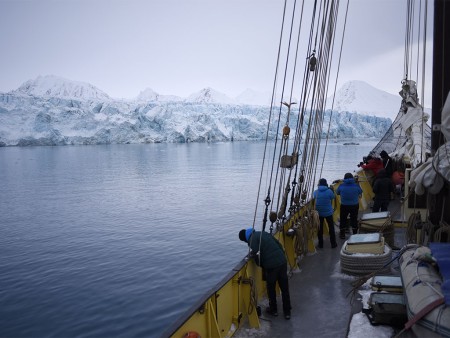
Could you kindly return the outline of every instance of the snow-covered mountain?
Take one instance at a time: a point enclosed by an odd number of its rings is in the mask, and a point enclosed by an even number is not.
[[[68,80],[63,78],[52,75],[45,76],[40,76],[33,80],[30,80],[26,82],[17,89],[12,92],[13,93],[42,97],[81,99],[89,100],[90,99],[107,101],[111,98],[105,93],[92,85],[87,83]]]
[[[196,93],[191,94],[185,101],[191,103],[198,103],[202,104],[203,103],[210,104],[214,103],[229,104],[236,104],[236,101],[230,98],[224,94],[217,91],[211,88],[205,88],[200,91]]]
[[[400,95],[394,95],[378,89],[362,81],[352,81],[344,84],[337,92],[333,103],[333,97],[327,97],[326,109],[331,109],[333,105],[333,111],[346,112],[353,112],[366,115],[373,115],[383,117],[388,117],[394,119],[400,109],[401,99]]]
[[[0,93],[0,146],[92,144],[122,143],[183,142],[226,141],[239,140],[261,140],[265,137],[270,107],[262,105],[240,104],[225,95],[210,88],[206,88],[183,99],[178,97],[162,96],[150,89],[141,92],[136,100],[115,100],[100,90],[91,85],[62,79],[55,77],[38,77],[37,79],[28,81],[18,89],[7,93]],[[342,112],[333,112],[330,135],[340,138],[381,138],[392,123],[388,118],[364,115],[347,110]],[[358,88],[365,88],[363,84],[357,83],[353,88],[353,94],[348,88],[344,93],[349,97],[359,97]],[[331,113],[327,110],[324,120],[328,123]],[[269,137],[275,137],[275,126],[269,133]],[[339,102],[354,102],[338,97]],[[296,124],[295,117],[291,117],[292,126]],[[249,97],[256,97],[255,93],[248,92]],[[342,103],[340,109],[349,109]]]
[[[157,101],[164,102],[174,102],[183,101],[183,98],[173,95],[161,95],[150,88],[146,88],[145,90],[140,92],[140,94],[136,97],[136,101],[141,102]]]

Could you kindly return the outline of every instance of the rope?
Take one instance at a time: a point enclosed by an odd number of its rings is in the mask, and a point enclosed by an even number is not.
[[[420,219],[420,214],[418,213],[412,213],[409,218],[407,224],[406,237],[407,243],[416,243],[416,234],[415,223],[416,225],[418,219]]]
[[[285,0],[283,11],[282,21],[279,42],[274,78],[272,93],[271,103],[269,113],[269,117],[267,126],[266,131],[265,143],[262,162],[261,166],[260,177],[254,214],[252,228],[255,229],[256,220],[261,189],[264,170],[264,166],[266,159],[267,147],[269,139],[269,134],[270,128],[275,97],[277,79],[278,77],[278,71],[280,60],[282,42],[284,22],[286,14],[287,0]],[[270,189],[271,191],[270,183],[272,180],[273,164],[269,181],[268,193],[266,199],[270,199]],[[259,242],[259,249],[261,245],[261,241]],[[264,231],[265,224],[263,224],[263,229]],[[267,218],[267,210],[265,215]],[[249,247],[249,254],[251,250]],[[276,146],[276,139],[275,144]]]
[[[297,257],[301,257],[302,256],[306,253],[305,244],[305,237],[304,235],[306,231],[304,225],[304,223],[300,221],[296,225],[295,233],[296,239],[294,247]]]
[[[407,16],[406,25],[405,32],[406,30],[405,39],[405,43],[404,64],[404,79],[408,79],[409,66],[410,62],[410,56],[409,54],[411,42],[412,28],[413,19],[412,21],[412,15],[413,1],[409,0],[407,2]]]
[[[292,38],[293,23],[294,21],[295,15],[296,1],[294,1],[294,5],[292,18],[290,28],[285,66],[281,95],[283,97],[285,89],[287,76],[288,67],[290,55],[290,49]],[[280,147],[278,159],[278,164],[280,164],[283,151],[287,156],[287,152],[288,142],[289,138],[283,138],[284,141]],[[284,173],[282,172],[280,179],[280,183],[278,192],[277,205],[276,209],[278,209],[281,197],[281,192],[284,185],[283,177]],[[278,140],[278,135],[280,128],[281,117],[282,109],[282,105],[280,105],[279,110],[277,126],[276,133]],[[274,181],[276,186],[276,184],[280,168],[278,165],[277,168]],[[276,149],[274,151],[272,163],[272,172],[275,164],[275,159]],[[275,187],[274,189],[272,199],[273,202],[275,199]],[[289,120],[290,111],[288,108],[287,120]]]
[[[320,176],[322,176],[324,161],[325,156],[328,144],[329,137],[328,137],[332,119],[333,114],[334,104],[338,81],[341,61],[342,53],[344,42],[344,40],[346,25],[348,13],[349,4],[349,0],[347,2],[345,17],[344,21],[344,25],[341,43],[338,62],[337,71],[334,87],[332,100],[330,117],[329,122],[327,135],[324,153],[324,157],[322,163],[320,171]]]
[[[445,225],[442,221],[441,223],[441,226],[438,228],[434,234],[434,238],[433,236],[435,242],[441,242],[442,240],[442,235],[445,234],[446,236],[446,242],[450,242],[450,227],[449,225]]]
[[[320,224],[320,219],[319,214],[317,210],[311,210],[310,212],[311,222],[309,223],[310,225],[310,229],[313,231],[318,231]]]
[[[308,191],[311,195],[315,180],[315,170],[311,169],[316,167],[318,162],[318,150],[320,146],[320,135],[322,131],[323,114],[323,98],[325,95],[326,82],[322,81],[329,72],[328,66],[331,54],[331,50],[330,46],[333,46],[334,36],[331,32],[335,31],[335,19],[338,6],[333,2],[325,2],[323,9],[314,7],[313,16],[310,32],[308,50],[308,59],[315,56],[317,48],[319,47],[319,61],[314,69],[313,78],[310,77],[311,73],[307,68],[309,64],[305,64],[305,71],[303,80],[302,95],[303,99],[299,108],[299,114],[295,139],[294,147],[298,147],[301,139],[305,140],[303,151],[296,152],[303,155],[299,167],[299,172],[303,173],[305,183],[297,187],[299,191]],[[305,138],[303,136],[303,124],[305,120],[306,112],[306,102],[310,101],[311,107],[309,110],[309,122],[307,126]],[[313,34],[314,36],[314,50],[312,50],[312,46]],[[322,107],[317,106],[317,102],[322,102]],[[322,22],[321,29],[317,23]],[[316,12],[319,12],[316,19]],[[324,13],[329,13],[328,17]]]
[[[327,86],[325,79],[330,73],[329,68],[334,42],[338,4],[334,1],[324,1],[322,6],[317,7],[318,2],[315,0],[310,30],[307,56],[309,55],[305,64],[302,93],[303,99],[299,112],[295,138],[292,154],[297,156],[302,155],[301,161],[296,166],[292,188],[290,207],[295,203],[295,196],[304,195],[307,191],[311,197],[315,179],[315,170],[317,166],[320,146],[320,136],[322,132],[324,98]],[[291,177],[291,173],[286,175],[285,170],[281,170],[279,165],[275,171],[275,155],[278,151],[278,163],[280,163],[283,155],[287,156],[289,145],[289,137],[285,137],[278,150],[277,144],[280,127],[280,121],[282,104],[280,106],[276,128],[276,138],[275,149],[272,161],[272,171],[270,180],[274,185],[268,189],[268,198],[271,198],[271,213],[276,204],[279,219],[284,219],[287,205],[287,186]],[[289,29],[283,82],[281,92],[283,97],[286,90],[287,72],[291,55],[290,50],[293,46],[293,30],[296,6],[295,1]],[[305,104],[311,96],[311,108],[309,112],[310,117],[307,127],[303,151],[299,151],[303,130],[303,124],[306,114]],[[291,82],[290,99],[292,99],[293,88],[299,45],[304,6],[301,6],[300,23],[295,53],[294,70]],[[318,48],[319,61],[313,71],[309,71],[308,59],[314,56]],[[287,118],[285,127],[289,127],[290,109],[291,100],[289,101]],[[296,185],[296,177],[299,172],[303,172],[300,184]],[[283,15],[283,31],[286,20],[286,3]],[[278,58],[277,65],[277,75],[280,63]],[[302,198],[302,202],[306,203],[306,198]],[[314,41],[314,50],[312,51],[313,39]]]
[[[241,282],[245,284],[249,284],[251,289],[250,290],[250,297],[249,304],[247,310],[247,314],[252,314],[254,309],[257,307],[257,297],[256,286],[254,282],[254,278],[253,277],[245,278],[241,277]],[[245,265],[245,270],[243,271],[244,275],[248,266],[248,264]]]
[[[281,166],[282,160],[289,160],[290,138],[289,134],[285,132],[289,127],[294,83],[300,44],[300,34],[303,23],[304,3],[300,8],[294,0],[291,18],[287,12],[287,0],[285,0],[281,28],[268,125],[266,131],[266,140],[253,223],[253,230],[255,227],[266,159],[269,164],[267,170],[267,194],[265,200],[266,206],[263,219],[263,232],[265,229],[269,211],[271,216],[271,234],[275,221],[278,229],[285,223],[287,210],[291,213],[306,205],[314,190],[319,159],[321,137],[324,132],[328,133],[331,127],[331,116],[327,130],[323,130],[325,99],[329,84],[330,70],[335,42],[339,1],[328,0],[314,1],[311,24],[309,30],[307,52],[305,61],[301,95],[302,99],[298,111],[297,126],[292,147],[292,160],[296,159],[296,163],[289,166]],[[318,216],[311,212],[309,225],[305,227],[304,237],[311,238],[312,233],[318,229]],[[272,157],[267,157],[269,130],[275,130],[275,142]],[[275,94],[278,80],[280,80],[281,100],[279,107],[275,106]],[[282,112],[284,116],[283,104],[288,107],[285,125],[283,129],[283,137],[280,137]],[[294,39],[294,27],[298,10],[300,16],[297,39]],[[285,60],[281,61],[281,48],[284,39],[287,50],[284,54]],[[344,34],[341,41],[339,57],[339,68],[343,48]],[[283,103],[283,97],[285,93],[289,93],[289,103]],[[347,8],[344,25],[344,33],[346,24],[349,5],[347,1]],[[287,77],[288,71],[293,69],[292,78]],[[300,247],[301,243],[297,240],[298,244],[297,252],[301,252]],[[324,162],[326,151],[326,147],[322,159],[322,167]],[[288,197],[291,193],[290,205],[288,209]],[[335,96],[338,78],[333,91]],[[261,245],[261,239],[258,246],[260,251]],[[294,176],[291,189],[290,182]],[[274,109],[278,109],[277,117]],[[299,175],[299,183],[295,182]],[[274,221],[273,215],[278,219]]]
[[[308,238],[312,238],[317,231],[319,227],[320,222],[318,212],[315,210],[306,210],[305,214],[301,217],[298,218],[295,224],[295,229],[296,239],[294,248],[296,253],[297,257],[301,257],[302,255],[306,254],[308,250],[307,247]]]
[[[256,288],[253,277],[249,278],[249,282],[251,287],[250,292],[250,301],[249,303],[247,312],[249,315],[252,314],[257,305],[257,297]]]

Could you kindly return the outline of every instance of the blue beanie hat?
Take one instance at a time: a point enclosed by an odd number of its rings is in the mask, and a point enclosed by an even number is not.
[[[248,240],[253,232],[254,232],[253,228],[247,228],[249,229],[244,229],[240,230],[239,234],[239,238],[241,241],[248,242]]]
[[[246,240],[248,241],[251,235],[254,231],[254,229],[252,228],[248,228],[245,233]]]
[[[319,180],[319,186],[328,186],[326,179],[322,178]]]

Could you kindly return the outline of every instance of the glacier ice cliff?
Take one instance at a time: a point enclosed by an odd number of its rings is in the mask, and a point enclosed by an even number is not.
[[[12,92],[0,94],[0,146],[69,145],[108,144],[118,143],[197,142],[241,141],[261,140],[265,138],[270,107],[217,103],[201,103],[184,101],[152,102],[116,100],[80,99],[72,99],[56,97],[43,97]],[[362,115],[352,112],[333,112],[329,135],[333,138],[381,138],[392,123],[390,118]],[[269,129],[269,137],[274,139],[276,132],[275,127]],[[328,125],[331,111],[326,111],[324,122]],[[291,119],[291,126],[296,125],[296,119]]]
[[[277,126],[271,126],[267,132],[270,109],[265,100],[266,95],[261,95],[249,89],[234,100],[211,88],[205,88],[184,99],[173,95],[161,95],[148,88],[140,93],[134,100],[114,99],[104,92],[89,83],[73,81],[52,75],[46,75],[26,82],[17,89],[6,93],[0,93],[0,146],[67,145],[112,144],[116,143],[203,142],[243,141],[262,140],[268,135],[272,140],[277,135]],[[378,90],[362,82],[354,81],[345,85],[337,97],[339,112],[326,111],[323,130],[327,130],[330,122],[329,134],[322,133],[321,137],[329,136],[334,139],[363,138],[381,138],[391,125],[391,119],[369,115],[372,110],[384,115],[397,110],[397,97]],[[296,117],[290,117],[290,127],[297,125]],[[278,114],[279,107],[275,107],[271,113]]]

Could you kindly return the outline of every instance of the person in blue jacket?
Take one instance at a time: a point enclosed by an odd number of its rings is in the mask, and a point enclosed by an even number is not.
[[[332,249],[333,248],[337,247],[336,238],[334,227],[332,202],[335,198],[335,194],[328,186],[326,179],[322,178],[319,180],[318,189],[313,193],[313,197],[315,201],[315,208],[319,214],[319,218],[320,222],[318,232],[318,247],[323,249],[323,225],[325,219],[328,225],[331,245]]]
[[[360,186],[356,183],[354,178],[351,173],[345,173],[343,183],[338,186],[336,193],[341,196],[340,219],[340,238],[345,240],[345,232],[347,228],[347,219],[350,215],[350,224],[352,228],[353,234],[357,234],[358,223],[359,199],[362,195],[362,190]]]
[[[247,243],[250,249],[250,256],[254,258],[257,265],[262,267],[266,282],[266,287],[269,300],[269,306],[265,311],[272,316],[278,316],[277,310],[276,287],[277,281],[281,291],[284,315],[285,319],[289,320],[291,315],[291,307],[287,271],[287,260],[282,246],[274,236],[264,231],[256,231],[252,228],[239,230],[239,239]]]

